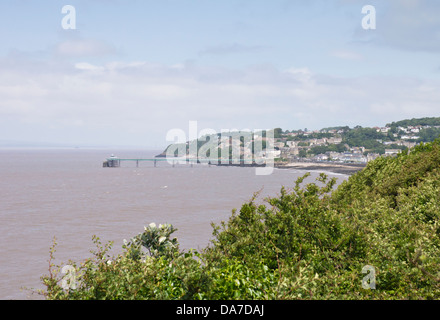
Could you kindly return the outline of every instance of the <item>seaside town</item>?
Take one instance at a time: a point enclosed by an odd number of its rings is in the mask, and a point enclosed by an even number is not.
[[[275,149],[274,153],[275,159],[279,162],[328,162],[343,163],[364,164],[375,159],[380,156],[394,156],[406,148],[410,149],[420,143],[420,136],[417,135],[420,131],[429,127],[414,126],[398,128],[404,134],[392,133],[393,139],[389,139],[391,127],[373,127],[379,135],[373,140],[374,148],[368,148],[361,144],[357,145],[350,144],[344,137],[352,129],[344,128],[325,130],[304,131],[296,132],[282,132],[280,137],[276,139],[274,145]],[[371,140],[367,140],[367,144],[371,144]]]
[[[273,157],[278,164],[301,163],[299,162],[317,163],[365,164],[381,156],[394,156],[403,150],[412,148],[418,144],[432,141],[440,136],[440,118],[424,118],[420,119],[404,120],[398,122],[394,122],[383,127],[365,127],[357,126],[353,128],[346,127],[333,127],[310,131],[306,128],[299,130],[283,130],[279,128],[274,129],[273,141],[274,151]],[[258,135],[254,135],[253,140],[236,140],[231,149],[239,147],[241,155],[248,156],[252,154],[253,141],[266,138]],[[227,147],[220,143],[219,148]]]

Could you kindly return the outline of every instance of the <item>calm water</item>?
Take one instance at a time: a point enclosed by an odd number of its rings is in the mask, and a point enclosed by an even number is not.
[[[193,167],[181,165],[174,167],[162,162],[156,168],[150,163],[142,163],[138,169],[134,163],[125,163],[122,168],[102,168],[102,161],[112,153],[122,157],[148,158],[160,152],[124,150],[92,150],[74,149],[69,150],[0,150],[0,232],[1,236],[0,255],[0,299],[42,299],[21,288],[43,289],[39,277],[48,273],[49,249],[55,236],[58,243],[55,255],[57,265],[71,259],[79,261],[91,256],[90,250],[95,248],[91,236],[98,235],[103,242],[114,241],[114,250],[120,252],[123,239],[127,239],[143,231],[143,227],[152,222],[173,224],[178,230],[176,234],[182,249],[202,248],[209,244],[212,232],[211,223],[229,219],[232,210],[251,198],[254,192],[262,189],[261,198],[278,195],[281,186],[292,187],[296,178],[306,172],[294,170],[276,170],[270,176],[256,176],[254,168],[221,167],[198,165]],[[343,175],[330,175],[338,177],[340,182],[347,177]]]

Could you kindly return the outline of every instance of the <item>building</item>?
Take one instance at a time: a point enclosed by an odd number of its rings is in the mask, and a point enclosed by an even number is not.
[[[357,154],[363,154],[365,152],[365,148],[363,147],[355,147],[351,148],[352,153]]]
[[[400,153],[401,150],[399,149],[386,149],[385,152],[385,154],[383,155],[388,156],[395,156]]]
[[[285,144],[284,142],[275,142],[274,145],[274,147],[279,149],[284,148]]]
[[[338,144],[342,143],[342,138],[335,137],[333,138],[328,138],[327,141],[328,144]]]
[[[376,131],[379,132],[383,133],[387,133],[389,132],[391,128],[389,127],[382,127],[380,128],[376,127]]]
[[[367,156],[367,162],[373,161],[374,160],[378,158],[379,156],[380,158],[380,154],[376,153],[368,153]]]
[[[299,152],[300,148],[296,147],[292,148],[290,148],[290,155],[293,156],[298,156],[299,154]]]
[[[415,142],[411,142],[406,141],[402,142],[402,145],[408,148],[409,149],[410,149],[416,146],[418,144]]]
[[[329,156],[326,154],[321,154],[317,155],[314,157],[316,161],[322,162],[323,161],[327,161],[329,160]]]

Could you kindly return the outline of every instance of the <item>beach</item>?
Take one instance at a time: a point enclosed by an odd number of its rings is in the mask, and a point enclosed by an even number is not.
[[[275,167],[281,169],[295,169],[304,170],[319,171],[321,170],[340,174],[351,175],[361,170],[366,167],[366,164],[354,164],[344,163],[312,162],[293,162],[295,163],[281,164],[275,164]]]

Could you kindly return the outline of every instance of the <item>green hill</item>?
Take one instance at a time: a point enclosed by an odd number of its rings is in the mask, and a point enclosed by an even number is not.
[[[387,124],[388,128],[393,126],[397,127],[399,126],[403,127],[412,126],[440,126],[440,117],[427,117],[423,118],[416,118],[403,120],[395,122],[390,123],[392,124]]]
[[[262,201],[256,195],[238,210],[233,212],[229,220],[213,227],[214,240],[211,245],[200,252],[181,252],[176,241],[170,237],[174,230],[171,226],[150,226],[124,246],[124,253],[115,257],[106,256],[108,248],[97,243],[98,249],[93,258],[77,266],[78,284],[75,290],[62,290],[55,266],[50,275],[42,278],[47,289],[44,293],[48,299],[357,299],[440,299],[440,141],[419,145],[408,154],[401,154],[395,158],[381,158],[369,163],[365,169],[352,176],[334,191],[335,180],[321,174],[317,182],[306,182],[307,175],[295,182],[292,188],[282,188],[280,196]]]

